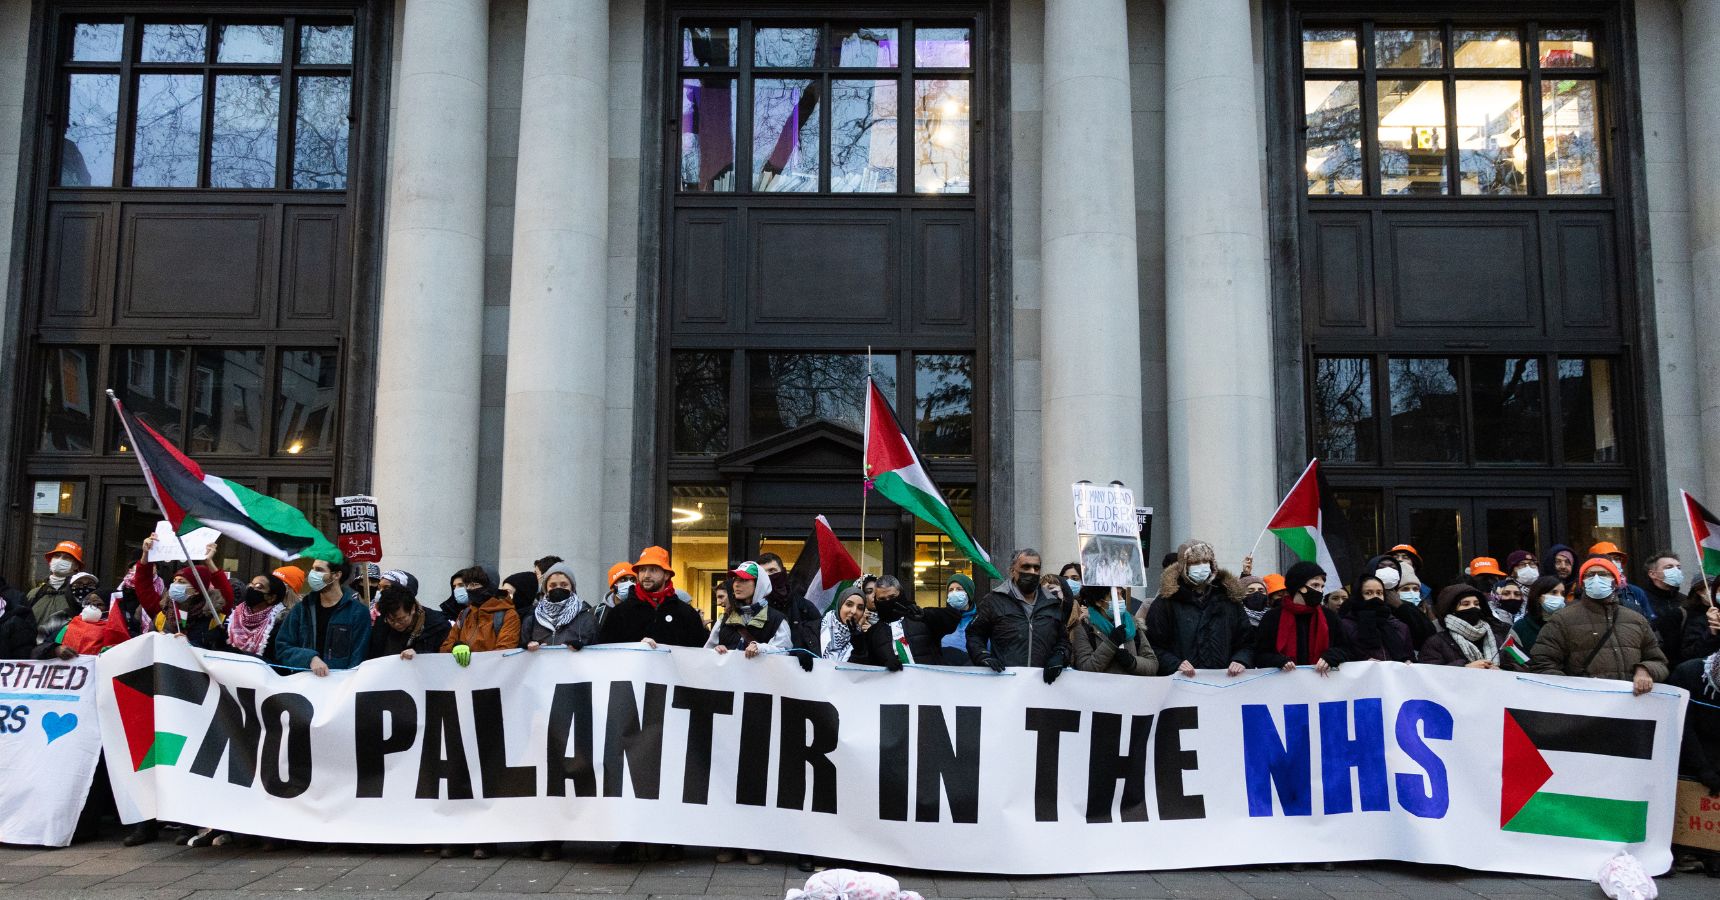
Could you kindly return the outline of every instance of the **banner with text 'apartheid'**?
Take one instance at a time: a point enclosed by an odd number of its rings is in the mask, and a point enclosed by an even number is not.
[[[1634,698],[1625,684],[1391,663],[1350,663],[1326,679],[1308,671],[1149,679],[1071,672],[1047,686],[1033,669],[1002,676],[921,669],[898,673],[821,663],[809,674],[787,658],[625,648],[475,654],[468,670],[442,655],[380,660],[321,679],[305,673],[282,677],[256,662],[198,650],[153,634],[100,657],[102,734],[117,799],[127,820],[150,817],[288,839],[409,844],[560,839],[732,845],[945,871],[1057,873],[1384,858],[1589,879],[1621,847],[1636,853],[1653,873],[1667,869],[1684,693],[1667,687]]]

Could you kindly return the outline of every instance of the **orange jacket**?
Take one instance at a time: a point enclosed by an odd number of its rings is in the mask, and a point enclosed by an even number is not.
[[[455,646],[464,644],[474,652],[515,649],[519,646],[520,622],[512,600],[505,594],[497,594],[475,609],[468,607],[460,612],[443,643],[441,652],[451,652]]]

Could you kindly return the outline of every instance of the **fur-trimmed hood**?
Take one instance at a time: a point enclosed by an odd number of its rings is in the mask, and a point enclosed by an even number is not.
[[[1239,603],[1244,595],[1244,588],[1239,579],[1227,569],[1215,566],[1213,579],[1215,583],[1223,587],[1230,600]],[[1181,586],[1181,580],[1184,570],[1183,562],[1179,561],[1164,568],[1161,577],[1160,596],[1168,598],[1177,593]]]

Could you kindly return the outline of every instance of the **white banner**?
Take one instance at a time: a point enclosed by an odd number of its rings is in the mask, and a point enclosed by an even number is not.
[[[1620,847],[1633,851],[1653,873],[1667,870],[1684,693],[1668,686],[1636,698],[1620,683],[1391,663],[1351,663],[1325,679],[1310,671],[1144,678],[1069,672],[1048,686],[1037,671],[913,668],[900,673],[821,662],[808,674],[788,658],[622,646],[475,656],[463,670],[447,654],[372,661],[351,672],[281,676],[255,661],[197,650],[158,634],[112,649],[100,659],[102,729],[117,801],[126,820],[151,817],[293,840],[424,844],[561,839],[728,845],[946,871],[1039,874],[1384,858],[1589,879]]]
[[[62,847],[69,845],[89,791],[102,746],[96,706],[96,665],[93,657],[81,657],[73,661],[0,661],[0,843]]]

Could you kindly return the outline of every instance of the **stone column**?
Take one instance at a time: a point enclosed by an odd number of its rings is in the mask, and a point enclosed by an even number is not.
[[[606,298],[608,195],[609,11],[608,0],[531,0],[527,18],[511,283],[500,555],[503,572],[529,569],[532,560],[551,553],[569,560],[587,596],[600,596],[603,574],[598,562],[600,536],[627,523],[602,521],[605,392]]]
[[[1720,50],[1720,0],[1685,0],[1683,7],[1683,84],[1690,223],[1690,260],[1696,346],[1697,396],[1700,407],[1700,433],[1710,438],[1699,442],[1706,478],[1704,501],[1712,505],[1720,494],[1720,443],[1711,438],[1720,433],[1720,358],[1714,351],[1720,344],[1720,174],[1711,162],[1714,150],[1706,138],[1706,126],[1720,111],[1720,86],[1706,65]],[[1669,453],[1690,452],[1695,448],[1668,448]]]
[[[436,585],[459,568],[473,564],[477,479],[486,167],[488,5],[484,0],[406,0],[404,7],[395,115],[391,129],[386,251],[377,382],[373,491],[381,503],[388,565],[415,573],[426,585]]]
[[[1048,568],[1075,557],[1071,483],[1084,479],[1103,484],[1118,479],[1140,491],[1143,468],[1141,348],[1132,120],[1125,0],[1045,0],[1041,225],[1042,293],[1040,352],[1041,362],[1042,542]]]
[[[1284,428],[1301,429],[1301,422],[1280,422],[1273,407],[1271,311],[1268,289],[1259,90],[1256,83],[1252,17],[1248,0],[1166,0],[1166,323],[1170,521],[1173,542],[1195,536],[1213,543],[1222,566],[1237,567],[1274,508],[1276,489],[1274,435]]]

